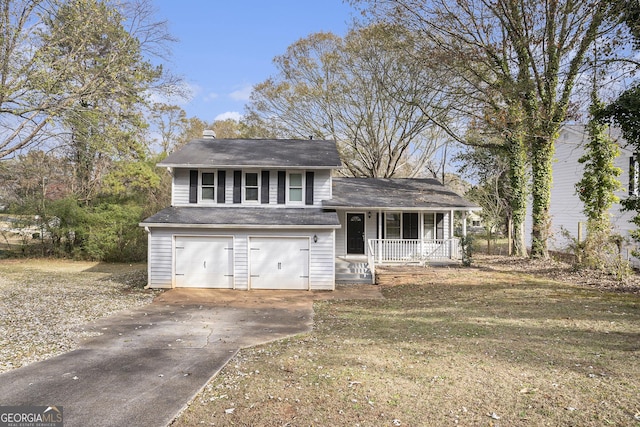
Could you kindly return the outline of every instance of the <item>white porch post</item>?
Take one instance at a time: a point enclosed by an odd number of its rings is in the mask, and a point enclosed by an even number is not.
[[[465,210],[462,214],[462,220],[463,218],[462,227],[462,236],[465,237],[467,236],[467,218],[468,212],[466,211]]]
[[[420,241],[419,248],[420,260],[424,257],[425,250],[424,252],[424,212],[420,212],[419,215],[419,237]]]
[[[454,245],[453,241],[454,235],[454,228],[455,224],[454,219],[454,215],[455,211],[451,209],[450,214],[450,225],[449,240],[449,244],[450,248],[449,249],[449,255],[451,260],[453,257],[453,251]]]
[[[383,219],[382,212],[383,211],[379,210],[377,216],[378,214],[378,238],[377,242],[378,262],[382,264],[382,254],[383,248],[384,246],[382,242],[383,234]]]

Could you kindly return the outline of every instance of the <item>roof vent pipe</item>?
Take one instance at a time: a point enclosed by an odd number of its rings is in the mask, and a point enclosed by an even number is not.
[[[206,129],[203,131],[203,135],[202,135],[204,139],[215,139],[216,137],[215,131],[214,130]]]

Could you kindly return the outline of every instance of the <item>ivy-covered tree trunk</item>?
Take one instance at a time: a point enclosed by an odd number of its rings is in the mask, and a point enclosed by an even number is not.
[[[531,189],[533,201],[532,206],[532,236],[531,257],[536,258],[549,259],[548,243],[551,221],[550,212],[552,177],[552,162],[554,151],[554,142],[556,138],[556,132],[548,132],[532,138],[531,168],[532,172],[532,189]],[[545,137],[549,135],[552,137]]]
[[[620,200],[614,193],[622,186],[617,178],[622,171],[614,165],[615,158],[619,156],[619,146],[606,134],[607,126],[597,119],[603,110],[604,106],[594,89],[592,96],[592,104],[590,108],[591,118],[587,127],[589,136],[589,140],[585,148],[585,153],[578,161],[584,165],[583,177],[576,185],[579,197],[584,205],[583,211],[587,219],[587,235],[582,250],[582,263],[587,267],[605,270],[613,266],[606,260],[611,260],[611,254],[617,260],[617,246],[611,244],[611,223],[609,210],[613,204]]]
[[[513,228],[511,237],[513,240],[513,253],[510,255],[521,256],[526,256],[527,252],[525,238],[525,226],[527,195],[527,155],[525,142],[522,134],[518,133],[506,139],[507,144],[509,167],[509,171],[510,193],[511,197],[509,201]]]

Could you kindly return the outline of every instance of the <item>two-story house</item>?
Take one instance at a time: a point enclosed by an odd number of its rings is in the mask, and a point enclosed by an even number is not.
[[[148,286],[156,288],[201,287],[243,289],[293,289],[334,290],[336,280],[373,280],[371,271],[376,263],[397,262],[421,262],[432,259],[458,259],[460,255],[459,241],[454,236],[454,211],[466,212],[479,209],[433,179],[391,179],[333,178],[331,173],[342,165],[335,142],[319,140],[259,140],[202,138],[192,141],[158,164],[171,170],[172,178],[172,205],[140,223],[148,231]]]

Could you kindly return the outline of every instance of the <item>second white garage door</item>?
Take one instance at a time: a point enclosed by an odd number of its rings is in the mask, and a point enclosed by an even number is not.
[[[252,289],[296,289],[305,290],[309,288],[309,239],[305,237],[288,238],[282,237],[251,237],[250,242],[250,285]]]
[[[195,236],[175,236],[175,287],[233,288],[233,239],[229,237]]]

